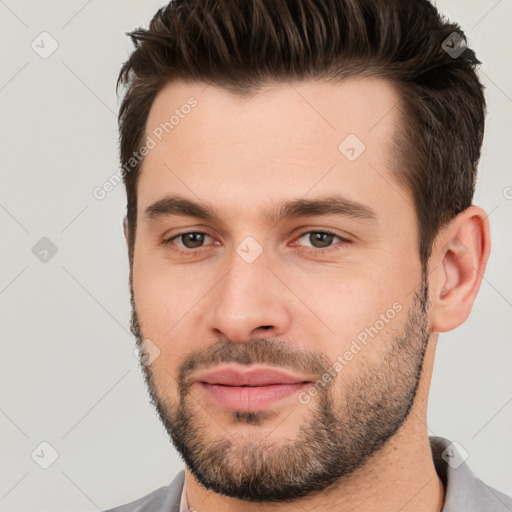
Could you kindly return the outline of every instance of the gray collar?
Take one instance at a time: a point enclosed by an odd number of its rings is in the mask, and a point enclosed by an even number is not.
[[[430,436],[430,442],[435,469],[445,488],[445,503],[442,512],[512,512],[512,498],[485,484],[474,475],[461,454],[452,442],[442,437]]]

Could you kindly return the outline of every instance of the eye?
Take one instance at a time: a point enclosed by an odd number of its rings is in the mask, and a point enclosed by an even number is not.
[[[213,238],[205,232],[188,232],[176,235],[165,242],[168,243],[173,243],[179,247],[191,250],[201,248],[204,243],[206,238]],[[178,243],[179,240],[182,243]]]
[[[333,245],[337,238],[339,241],[337,245],[344,245],[350,243],[350,240],[341,237],[332,232],[328,231],[309,231],[304,233],[298,238],[294,244],[296,244],[302,240],[304,240],[311,245],[307,245],[304,247],[314,248],[313,252],[317,251],[321,251],[322,249],[333,250],[337,249],[336,245],[337,244]],[[298,245],[303,245],[299,243]]]

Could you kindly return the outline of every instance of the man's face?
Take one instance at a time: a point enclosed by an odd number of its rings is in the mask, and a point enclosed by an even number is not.
[[[398,122],[398,94],[385,81],[353,79],[337,84],[307,82],[277,85],[248,100],[211,86],[178,82],[166,86],[154,100],[145,131],[156,143],[145,156],[138,186],[137,230],[132,273],[132,329],[147,356],[144,372],[153,401],[172,440],[199,483],[216,492],[248,501],[280,501],[316,492],[362,466],[402,425],[414,400],[429,332],[427,292],[418,255],[416,219],[411,194],[392,177],[391,139]],[[255,370],[277,368],[300,383],[233,386],[203,375],[213,369]],[[154,204],[170,196],[195,203],[215,216],[206,216],[180,201]],[[164,137],[160,127],[179,109],[179,119]],[[198,102],[193,108],[182,108],[191,96]],[[331,202],[309,204],[329,198]]]

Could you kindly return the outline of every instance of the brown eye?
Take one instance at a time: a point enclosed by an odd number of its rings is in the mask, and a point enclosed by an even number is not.
[[[188,249],[195,249],[201,247],[205,241],[205,237],[209,237],[209,235],[205,233],[201,232],[188,232],[190,233],[185,233],[175,236],[170,241],[181,240],[181,244],[178,243],[177,245]]]
[[[302,235],[298,240],[305,239],[311,244],[310,247],[320,249],[329,247],[333,244],[333,240],[336,238],[343,242],[342,238],[330,232],[318,231],[311,231]]]

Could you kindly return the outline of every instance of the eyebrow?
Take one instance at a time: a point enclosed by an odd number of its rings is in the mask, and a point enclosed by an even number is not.
[[[284,201],[263,213],[264,217],[271,225],[282,219],[324,215],[339,215],[364,221],[377,222],[377,216],[374,210],[364,204],[350,200],[339,194],[332,194],[311,199],[297,199]],[[205,203],[200,203],[178,195],[167,195],[146,208],[144,217],[149,222],[170,216],[187,216],[205,220],[223,223],[221,217],[215,212],[213,208]]]

